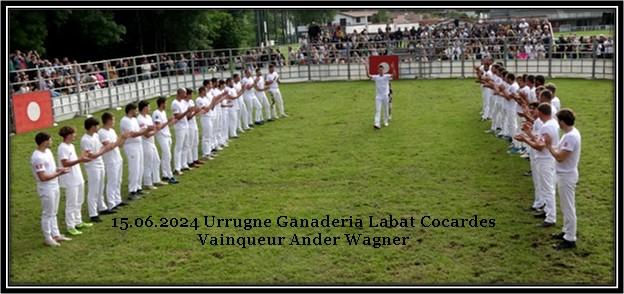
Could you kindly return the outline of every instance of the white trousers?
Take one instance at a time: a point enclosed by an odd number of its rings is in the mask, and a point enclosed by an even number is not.
[[[143,164],[144,157],[143,155],[142,144],[132,144],[128,145],[125,145],[124,150],[128,163],[128,192],[136,192],[141,189],[141,179],[143,174],[144,162]]]
[[[231,108],[227,111],[227,116],[229,120],[227,124],[228,126],[228,136],[231,137],[236,137],[237,135],[237,131],[239,119],[239,114],[240,110],[239,110]],[[248,124],[244,127],[248,128]]]
[[[491,110],[492,118],[492,124],[491,129],[494,130],[498,129],[502,129],[503,113],[502,104],[502,100],[501,96],[496,95],[492,95],[491,98],[493,101],[493,109]]]
[[[164,136],[157,135],[156,138],[160,147],[161,153],[161,165],[162,175],[167,178],[172,178],[173,176],[171,166],[172,155],[171,152],[172,138]]]
[[[532,205],[532,207],[536,209],[541,207],[545,204],[541,198],[539,192],[540,191],[538,177],[537,178],[538,172],[535,165],[536,161],[534,157],[535,150],[531,149],[529,149],[530,157],[530,164],[532,180],[534,185],[534,201]]]
[[[481,118],[483,119],[487,119],[489,116],[489,97],[488,88],[482,87],[482,114]]]
[[[65,188],[66,201],[65,208],[65,220],[67,229],[74,229],[76,225],[82,223],[82,218],[81,211],[82,205],[84,201],[84,183],[74,186]]]
[[[174,165],[176,171],[180,171],[187,163],[187,154],[184,150],[185,142],[187,140],[188,128],[175,128],[176,140],[174,150]]]
[[[149,143],[143,143],[143,156],[144,160],[143,179],[143,184],[146,186],[153,186],[153,184],[161,181],[160,176],[160,158],[155,144]]]
[[[106,184],[106,194],[107,206],[111,208],[117,206],[122,202],[121,195],[121,187],[123,171],[123,162],[119,161],[121,162],[107,163],[105,164]]]
[[[387,123],[389,114],[388,111],[388,106],[389,100],[388,96],[376,96],[375,103],[375,108],[374,125],[380,127],[380,124],[382,113],[383,110],[383,115],[384,123]]]
[[[223,122],[222,121],[222,109],[219,109],[218,106],[214,109],[214,116],[212,117],[213,121],[213,130],[214,132],[213,137],[217,146],[222,144],[222,137],[221,139],[222,134],[222,130],[221,130]]]
[[[244,99],[239,97],[239,98],[235,100],[235,103],[238,103],[239,109],[237,113],[237,126],[239,130],[248,129],[250,129],[249,128],[251,113],[250,109],[244,100]]]
[[[212,139],[213,133],[212,119],[207,115],[201,116],[202,132],[201,144],[202,148],[202,156],[206,156],[210,154],[213,147]]]
[[[269,102],[267,97],[263,91],[261,92],[256,92],[256,96],[262,106],[264,115],[264,118],[268,119],[272,119],[272,115],[271,106]]]
[[[198,159],[199,136],[199,132],[197,128],[195,127],[189,127],[188,129],[187,140],[185,147],[187,159],[187,163],[190,165],[191,164]]]
[[[545,205],[544,210],[546,214],[545,222],[556,223],[556,210],[555,187],[555,162],[554,158],[537,158],[535,161],[535,166],[537,174],[536,177],[538,191],[538,196]]]
[[[57,213],[59,204],[60,196],[60,192],[59,188],[42,188],[38,187],[37,190],[40,197],[41,203],[41,228],[45,239],[52,239],[52,237],[59,236],[60,234],[58,227],[57,218]]]
[[[270,89],[269,91],[271,94],[275,102],[275,104],[273,107],[273,117],[278,118],[278,114],[282,116],[285,116],[283,99],[281,95],[281,93],[279,89]],[[276,110],[277,107],[277,112]]]
[[[262,113],[262,106],[260,102],[256,96],[252,94],[245,98],[248,110],[249,122],[256,122],[263,121],[264,119]],[[255,120],[254,117],[254,113],[255,115]]]
[[[515,111],[515,106],[505,105],[504,104],[505,109],[504,110],[504,124],[503,128],[505,136],[513,136],[514,133],[517,127],[516,126],[516,119],[517,115]]]
[[[571,173],[557,173],[557,184],[560,200],[560,206],[563,216],[563,226],[562,231],[564,234],[564,239],[568,241],[576,241],[577,237],[576,235],[577,227],[576,211],[575,206],[575,190],[578,179],[578,172],[573,172]]]
[[[226,143],[227,143],[229,136],[229,123],[230,119],[229,115],[230,111],[230,108],[226,107],[221,110],[221,114],[220,119],[221,123],[220,130],[220,144],[222,145]]]
[[[88,180],[88,194],[87,199],[89,216],[92,217],[98,216],[99,211],[107,210],[108,208],[105,203],[104,198],[104,192],[105,168],[100,168],[90,167],[86,169]]]

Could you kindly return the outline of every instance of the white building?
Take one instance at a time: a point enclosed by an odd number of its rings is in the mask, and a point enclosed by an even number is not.
[[[332,25],[340,25],[341,27],[358,26],[364,26],[370,23],[373,15],[377,13],[377,10],[357,10],[355,11],[348,11],[338,12],[335,16],[333,22],[332,20]]]

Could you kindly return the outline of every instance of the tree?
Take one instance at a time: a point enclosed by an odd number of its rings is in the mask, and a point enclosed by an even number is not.
[[[322,24],[323,23],[328,23],[333,19],[337,12],[337,10],[307,10],[301,9],[303,10],[298,10],[288,11],[292,22],[296,25],[308,25],[314,22]]]
[[[378,12],[371,16],[371,22],[375,24],[383,23],[387,23],[390,19],[390,14],[385,10],[379,10]]]

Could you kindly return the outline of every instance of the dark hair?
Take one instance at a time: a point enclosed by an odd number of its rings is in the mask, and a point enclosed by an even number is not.
[[[544,89],[540,94],[540,99],[543,95],[543,97],[547,98],[548,101],[552,100],[553,96],[552,92],[548,91],[550,90]]]
[[[214,76],[211,80],[212,84],[215,85],[218,83],[218,79],[215,77]]]
[[[95,126],[99,125],[99,124],[98,120],[93,117],[89,117],[91,118],[87,118],[84,123],[85,130],[88,130]]]
[[[552,113],[552,109],[550,104],[546,103],[542,103],[540,104],[539,104],[538,108],[537,108],[540,113],[547,115],[551,115]]]
[[[528,75],[527,78],[527,80],[531,82],[531,83],[535,83],[535,76],[531,75]]]
[[[204,85],[202,86],[207,86],[210,82],[211,81],[207,79],[205,80],[204,80],[202,84]]]
[[[261,73],[261,69],[259,68],[258,68],[254,71],[257,73]]]
[[[275,66],[272,62],[269,66],[269,68],[274,68]]]
[[[538,107],[539,106],[539,102],[532,102],[528,104],[529,108],[534,109]]]
[[[507,78],[513,81],[514,79],[515,81],[515,75],[512,73],[508,73],[507,76]]]
[[[226,83],[225,80],[222,79],[218,81],[218,85],[221,86],[225,84]]]
[[[145,107],[149,106],[149,103],[147,101],[143,100],[139,102],[138,107],[140,113]]]
[[[157,106],[160,107],[161,105],[166,103],[167,98],[163,96],[162,96],[158,98],[157,101]]]
[[[575,113],[570,109],[566,108],[559,110],[556,115],[559,121],[563,121],[567,126],[573,126],[575,122]]]
[[[125,113],[127,114],[131,111],[136,109],[138,107],[133,103],[128,103],[130,104],[126,105],[125,109]]]
[[[232,76],[232,78],[236,78],[240,76],[239,75],[238,73],[234,73]]]
[[[69,126],[65,126],[60,129],[58,134],[64,139],[68,136],[74,133],[75,133],[75,129],[73,127]]]
[[[109,121],[113,119],[113,115],[107,112],[106,112],[102,114],[101,119],[103,124],[105,124]]]
[[[545,77],[542,75],[539,75],[535,76],[535,83],[540,85],[544,85],[545,81]]]
[[[232,78],[227,78],[225,82],[227,84],[231,82],[232,80]]]
[[[35,141],[38,146],[42,144],[44,142],[49,140],[50,139],[50,135],[44,132],[39,132],[35,137]]]
[[[206,90],[207,89],[203,86],[201,86],[200,88],[199,86],[198,92],[205,92]]]
[[[186,88],[186,93],[187,95],[191,95],[193,92],[194,91],[190,88]]]

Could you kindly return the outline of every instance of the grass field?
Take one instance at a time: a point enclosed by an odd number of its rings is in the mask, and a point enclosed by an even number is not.
[[[549,235],[561,229],[562,215],[558,213],[558,226],[546,229],[534,227],[539,221],[525,210],[533,202],[531,178],[521,175],[530,167],[528,162],[505,152],[507,143],[483,132],[490,122],[479,122],[480,91],[472,79],[462,80],[406,80],[393,82],[394,110],[390,127],[377,131],[372,128],[374,83],[369,81],[284,84],[282,90],[289,118],[270,123],[244,134],[205,166],[179,177],[181,184],[162,188],[128,206],[59,248],[44,247],[39,223],[40,205],[29,166],[30,155],[35,147],[32,133],[13,136],[10,142],[10,283],[16,284],[463,284],[614,284],[614,104],[613,81],[555,79],[563,106],[573,108],[578,114],[577,126],[583,137],[579,185],[577,189],[578,248],[570,251],[554,251]],[[326,214],[336,217],[383,217],[389,215],[407,217],[469,218],[473,215],[497,220],[495,228],[422,228],[418,222],[416,228],[323,228],[317,229],[263,228],[247,231],[236,229],[132,228],[126,231],[112,227],[112,217],[202,217],[207,214],[225,217],[275,218],[281,214],[301,218],[321,217]],[[333,237],[346,233],[409,236],[408,245],[374,248],[367,246],[279,246],[242,248],[235,246],[200,246],[196,233],[224,234],[236,236],[314,235],[319,232]],[[60,123],[77,127],[82,136],[82,118]],[[54,155],[60,141],[56,129],[52,127]],[[63,196],[58,218],[60,229],[64,229]],[[123,192],[127,191],[125,166]],[[117,111],[116,122],[122,117]]]

